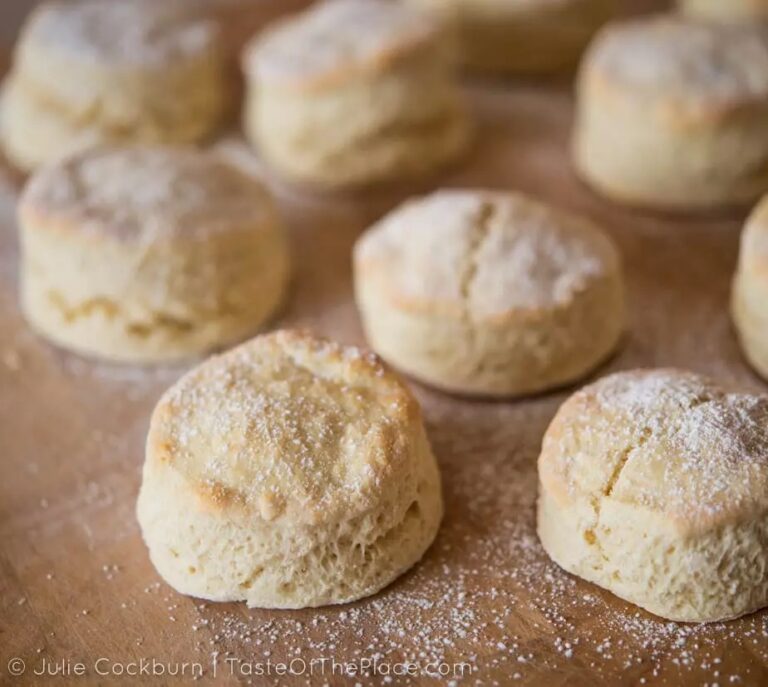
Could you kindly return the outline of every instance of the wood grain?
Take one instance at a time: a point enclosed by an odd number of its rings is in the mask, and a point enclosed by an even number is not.
[[[545,556],[534,535],[535,461],[544,429],[569,390],[510,403],[469,402],[413,385],[424,407],[433,444],[443,472],[447,514],[437,542],[415,570],[372,599],[338,608],[291,612],[250,611],[237,604],[205,604],[181,596],[160,582],[148,559],[134,517],[146,426],[153,403],[183,368],[141,370],[87,361],[53,348],[28,331],[17,308],[17,249],[13,212],[18,185],[6,175],[0,199],[0,684],[125,684],[128,676],[98,676],[95,661],[101,669],[145,658],[171,666],[198,662],[205,671],[199,684],[382,684],[382,673],[361,677],[308,671],[312,657],[351,662],[381,654],[385,666],[403,659],[421,664],[413,678],[392,677],[392,683],[429,684],[426,662],[467,663],[472,674],[443,676],[460,684],[595,685],[636,684],[766,684],[768,677],[768,615],[761,613],[727,624],[705,627],[668,624],[558,570]],[[766,386],[745,366],[731,331],[726,307],[743,215],[692,218],[651,216],[619,208],[595,197],[574,178],[566,156],[573,102],[566,86],[512,84],[488,80],[466,86],[480,126],[473,154],[432,185],[520,189],[598,220],[621,246],[627,274],[631,323],[620,353],[596,374],[642,366],[675,365],[702,371],[747,390],[766,391]],[[367,225],[415,189],[315,198],[278,185],[274,185],[292,233],[297,268],[290,305],[275,326],[305,326],[344,342],[363,343],[350,285],[350,247]],[[243,676],[243,666],[298,658],[306,662],[305,675]],[[44,660],[82,662],[87,675],[52,678],[34,676]],[[26,661],[26,675],[12,679],[7,664],[13,656]],[[156,676],[150,684],[188,683],[187,677]]]

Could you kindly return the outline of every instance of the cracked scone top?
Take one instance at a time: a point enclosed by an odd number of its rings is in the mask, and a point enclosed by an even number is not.
[[[623,327],[623,302],[620,257],[609,239],[588,221],[556,210],[520,194],[482,191],[443,191],[406,203],[376,224],[359,241],[354,251],[356,295],[370,342],[384,358],[416,377],[448,390],[478,394],[507,395],[537,391],[571,381],[592,368],[614,348]]]
[[[214,600],[246,600],[250,606],[294,608],[346,602],[376,592],[416,562],[434,538],[442,512],[439,476],[424,430],[418,405],[404,385],[373,354],[292,331],[282,331],[253,340],[191,371],[166,393],[153,413],[138,509],[139,521],[153,561],[161,575],[179,591]]]
[[[334,80],[349,78],[350,74],[385,68],[399,59],[411,55],[415,50],[432,48],[442,27],[426,15],[400,5],[378,0],[326,0],[296,19],[291,17],[274,25],[249,47],[244,56],[245,69],[264,81],[286,88],[310,88],[314,86],[326,86]]]
[[[716,621],[752,612],[768,603],[768,581],[763,574],[768,558],[763,544],[768,528],[768,397],[729,393],[705,377],[674,369],[625,372],[605,378],[573,395],[560,409],[546,432],[539,461],[539,535],[546,551],[561,566],[664,618],[687,621]]]
[[[259,183],[214,154],[189,148],[140,147],[98,148],[62,160],[37,172],[25,187],[18,208],[22,254],[22,307],[31,325],[56,343],[80,352],[118,360],[148,362],[192,356],[245,337],[265,321],[283,299],[289,263],[286,239],[271,198]]]

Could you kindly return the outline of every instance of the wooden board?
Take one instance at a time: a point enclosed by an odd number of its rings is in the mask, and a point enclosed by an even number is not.
[[[208,604],[180,596],[160,581],[149,561],[133,516],[148,416],[158,396],[184,368],[139,369],[91,362],[55,349],[28,332],[17,307],[17,245],[12,211],[18,186],[8,177],[0,193],[0,684],[57,683],[34,673],[57,661],[70,673],[59,684],[126,684],[132,670],[166,671],[164,676],[140,675],[149,684],[185,683],[202,671],[199,684],[382,684],[427,683],[443,670],[442,682],[475,685],[519,683],[529,685],[702,684],[755,685],[768,683],[768,616],[765,612],[727,624],[701,626],[666,623],[566,574],[547,560],[534,535],[535,460],[543,432],[568,390],[515,402],[469,402],[413,386],[425,409],[430,435],[443,472],[447,512],[438,540],[418,567],[376,597],[339,608],[290,612],[247,610],[242,604]],[[742,215],[702,218],[656,217],[619,208],[595,197],[573,177],[566,154],[573,103],[567,88],[485,81],[467,87],[479,124],[478,142],[470,157],[434,184],[519,189],[598,220],[618,242],[625,259],[631,320],[621,352],[595,375],[641,366],[676,365],[707,373],[748,390],[765,391],[766,387],[743,363],[726,314],[730,280],[736,261]],[[278,325],[307,327],[345,342],[364,342],[351,296],[349,250],[362,229],[414,189],[316,199],[276,186],[296,249],[296,273],[290,305]],[[377,658],[375,675],[349,675],[356,669]],[[412,662],[411,677],[394,676]]]

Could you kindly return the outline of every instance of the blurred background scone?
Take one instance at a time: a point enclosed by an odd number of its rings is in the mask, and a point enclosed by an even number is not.
[[[38,170],[25,189],[19,204],[22,308],[28,321],[37,331],[65,348],[114,360],[149,362],[193,356],[241,339],[255,330],[272,314],[283,299],[289,268],[287,240],[270,197],[260,184],[212,154],[182,148],[140,147],[121,149],[94,149]]]
[[[742,234],[739,261],[732,292],[732,315],[743,350],[748,360],[756,371],[768,380],[768,197],[765,197],[749,218]]]
[[[245,121],[246,133],[270,165],[287,178],[324,188],[367,184],[427,174],[454,159],[465,149],[468,141],[468,122],[456,83],[449,34],[441,23],[425,13],[383,0],[328,0],[299,15],[282,20],[254,40],[245,51],[244,64],[248,85]]]
[[[594,188],[613,199],[637,205],[675,209],[701,209],[750,203],[768,189],[768,25],[757,23],[708,23],[677,18],[653,17],[610,25],[599,34],[583,61],[579,82],[574,148],[577,170]]]
[[[44,4],[31,14],[18,40],[11,71],[4,85],[0,115],[0,142],[8,159],[25,172],[89,144],[114,142],[185,143],[200,141],[216,131],[231,104],[231,81],[226,78],[224,56],[218,28],[214,22],[185,19],[164,4],[133,1],[76,0]]]
[[[768,20],[768,0],[679,0],[679,4],[682,10],[691,16],[715,20]]]
[[[616,2],[612,0],[410,0],[411,4],[429,8],[453,24],[459,35],[462,63],[475,70],[513,74],[546,74],[560,72],[573,68],[595,31],[614,14]]]
[[[665,619],[690,622],[719,621],[737,617],[768,605],[768,548],[764,545],[768,536],[768,397],[728,393],[706,378],[677,370],[641,370],[609,376],[573,395],[560,409],[545,434],[539,462],[538,534],[546,551],[558,565]]]
[[[588,221],[553,209],[519,194],[476,191],[444,191],[404,204],[371,228],[358,242],[354,251],[354,277],[356,298],[368,340],[375,351],[400,370],[435,387],[464,394],[504,396],[537,392],[569,383],[588,373],[616,348],[624,323],[623,285],[619,257],[611,241]]]
[[[439,472],[424,429],[419,406],[403,383],[372,354],[297,332],[282,331],[255,339],[205,363],[185,376],[161,398],[151,421],[137,515],[155,568],[171,586],[183,593],[216,601],[246,601],[250,607],[301,608],[348,602],[375,593],[417,562],[434,540],[443,512]]]

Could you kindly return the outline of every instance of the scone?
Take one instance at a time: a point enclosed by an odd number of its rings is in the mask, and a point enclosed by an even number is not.
[[[298,332],[282,331],[252,340],[199,366],[181,379],[162,398],[152,415],[137,511],[143,536],[157,571],[178,592],[215,601],[246,601],[250,607],[301,608],[348,602],[376,593],[416,563],[434,539],[442,516],[440,477],[424,428],[419,406],[405,386],[372,354]]]
[[[750,203],[768,189],[768,24],[707,23],[670,17],[654,17],[613,24],[599,34],[582,63],[578,89],[577,118],[574,137],[575,164],[582,177],[598,191],[615,200],[637,205],[670,209],[704,209]]]
[[[23,29],[14,54],[13,66],[4,91],[0,119],[0,142],[7,157],[15,165],[26,171],[81,148],[84,142],[145,143],[187,143],[200,141],[216,130],[228,108],[230,95],[220,37],[214,22],[186,20],[159,2],[76,0],[69,2],[48,2],[34,11]]]
[[[728,393],[707,378],[679,370],[665,369],[627,372],[609,376],[573,395],[560,409],[545,434],[539,464],[538,534],[546,551],[558,565],[661,617],[677,621],[704,622],[725,620],[750,613],[768,604],[768,397]]]
[[[732,316],[745,356],[756,371],[768,380],[768,196],[760,203],[749,218],[742,235],[739,262],[733,285],[731,303]]]
[[[441,23],[425,14],[385,0],[327,0],[298,15],[279,22],[255,39],[245,50],[244,61],[248,90],[244,125],[247,135],[268,163],[284,176],[305,185],[328,188],[363,185],[428,174],[457,157],[465,149],[468,139],[468,121],[455,80],[449,34]]]
[[[678,0],[681,9],[689,15],[706,19],[717,20],[737,21],[746,20],[763,20],[768,19],[768,0]]]
[[[573,68],[595,31],[614,14],[616,2],[611,0],[410,0],[411,4],[428,8],[452,23],[459,35],[462,63],[474,70],[513,74],[547,74],[560,72]]]
[[[289,268],[287,241],[272,201],[260,184],[213,154],[184,148],[160,147],[97,148],[65,159],[36,172],[24,190],[19,206],[22,308],[29,323],[42,335],[68,349],[117,361],[155,362],[193,356],[244,338],[266,321],[283,299]]]
[[[440,389],[469,395],[509,396],[533,393],[571,383],[591,371],[615,349],[624,325],[623,285],[619,255],[608,237],[586,220],[556,210],[519,194],[483,191],[443,191],[405,203],[377,223],[360,238],[354,250],[354,284],[357,302],[369,343],[386,361],[415,378]]]

